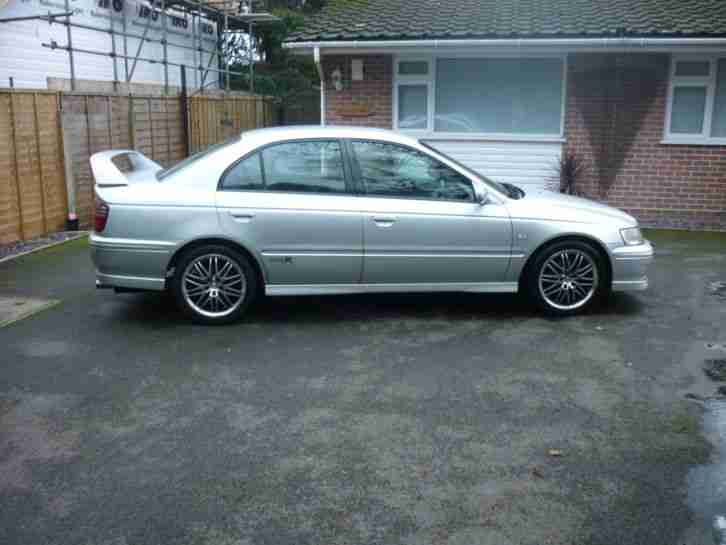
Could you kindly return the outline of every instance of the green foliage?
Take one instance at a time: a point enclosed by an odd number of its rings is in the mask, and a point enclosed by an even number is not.
[[[256,93],[275,97],[279,103],[283,104],[308,91],[317,83],[318,77],[313,61],[307,57],[293,55],[283,47],[283,43],[289,34],[301,28],[307,14],[321,4],[321,2],[306,2],[304,7],[293,9],[286,7],[272,9],[272,13],[279,18],[278,22],[255,29],[255,47],[260,57],[264,62],[255,66],[254,87]],[[231,85],[234,89],[249,90],[249,67],[246,62],[238,61],[229,67],[234,71],[241,72],[245,75],[232,77]],[[246,59],[249,51],[235,51],[231,58]],[[274,4],[288,4],[285,2],[272,2],[274,8]]]

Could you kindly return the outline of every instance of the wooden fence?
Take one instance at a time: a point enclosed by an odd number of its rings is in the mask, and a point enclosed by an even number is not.
[[[193,153],[242,131],[274,124],[274,110],[270,102],[262,97],[237,97],[199,96],[188,99],[188,135],[184,131],[183,106],[180,97],[140,96],[122,96],[105,94],[15,90],[0,90],[0,244],[31,238],[62,229],[69,211],[75,211],[82,229],[90,226],[93,213],[93,181],[88,158],[94,153],[108,149],[137,149],[163,166],[169,166],[184,158],[188,149]]]
[[[123,96],[61,93],[63,137],[65,156],[71,168],[66,170],[66,176],[70,179],[75,210],[81,227],[89,227],[93,213],[93,179],[89,162],[90,156],[96,152],[111,149],[135,149],[167,168],[185,157],[183,126],[179,99],[175,97],[141,96]]]
[[[259,96],[227,96],[223,97],[205,96],[194,96],[189,99],[190,152],[194,153],[204,149],[213,144],[224,140],[234,135],[244,131],[276,124],[275,109],[271,101]]]
[[[58,112],[58,98],[56,93],[39,91],[22,91],[8,92],[0,90],[0,244],[36,237],[49,232],[64,229],[67,208],[62,145]]]

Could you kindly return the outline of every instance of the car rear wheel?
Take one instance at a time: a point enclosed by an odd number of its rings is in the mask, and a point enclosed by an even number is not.
[[[198,323],[211,324],[223,324],[233,322],[242,316],[256,296],[258,291],[257,278],[254,270],[245,257],[239,252],[229,247],[218,245],[209,245],[190,250],[181,256],[176,265],[171,287],[178,305],[186,315]]]
[[[600,303],[608,291],[609,281],[606,268],[598,251],[586,242],[573,240],[560,242],[547,247],[536,256],[528,274],[527,283],[530,296],[538,306],[548,314],[555,316],[567,316],[582,312]]]

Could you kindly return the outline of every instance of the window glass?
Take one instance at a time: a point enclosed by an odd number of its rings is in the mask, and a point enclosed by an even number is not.
[[[398,63],[398,73],[401,75],[424,75],[428,74],[428,63],[425,61],[402,61]]]
[[[671,116],[671,125],[670,129],[671,133],[688,134],[701,134],[703,127],[706,98],[706,87],[675,87],[673,90],[673,96]]]
[[[425,85],[401,85],[398,89],[398,126],[402,129],[426,129],[428,112],[427,106],[428,94],[428,87]]]
[[[726,137],[726,59],[719,59],[718,64],[717,80],[714,103],[712,126],[712,136],[717,137]]]
[[[278,191],[328,193],[342,193],[346,191],[342,152],[338,141],[305,141],[283,143],[265,148],[262,152],[266,186],[268,190]]]
[[[694,77],[708,76],[710,72],[710,63],[707,61],[678,61],[676,64],[675,76]]]
[[[202,159],[213,153],[226,147],[237,143],[242,138],[238,135],[217,144],[215,144],[188,157],[169,168],[156,173],[156,176],[159,181],[185,169],[197,161]]]
[[[400,197],[465,201],[474,201],[474,193],[471,183],[467,178],[431,157],[417,151],[393,144],[361,141],[354,141],[352,145],[360,170],[362,181],[367,194]]]
[[[255,154],[236,164],[226,173],[222,182],[222,189],[227,190],[264,190],[264,184],[261,167],[261,159],[259,153]]]
[[[563,64],[561,59],[544,58],[540,59],[497,59],[455,58],[437,60],[435,124],[435,131],[467,133],[472,132],[522,134],[560,134],[562,111],[562,96]]]

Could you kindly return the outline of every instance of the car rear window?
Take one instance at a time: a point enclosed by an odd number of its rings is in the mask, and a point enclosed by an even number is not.
[[[225,147],[238,142],[242,137],[238,135],[220,143],[212,145],[204,150],[198,152],[179,162],[167,169],[161,170],[156,174],[157,180],[161,181],[178,172],[183,170],[195,162]]]

